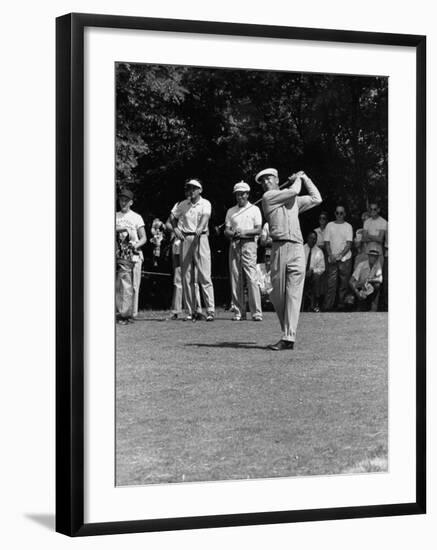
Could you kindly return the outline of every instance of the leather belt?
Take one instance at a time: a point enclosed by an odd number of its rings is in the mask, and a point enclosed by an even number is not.
[[[195,236],[196,234],[196,232],[183,232],[183,235],[186,236]],[[201,233],[201,235],[205,235],[208,233],[205,231]]]

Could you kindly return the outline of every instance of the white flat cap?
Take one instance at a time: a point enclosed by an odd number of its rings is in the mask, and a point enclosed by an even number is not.
[[[255,181],[258,183],[260,183],[260,178],[265,175],[273,175],[277,177],[278,177],[278,173],[277,169],[273,168],[268,168],[259,172],[255,177]]]
[[[234,193],[239,192],[250,192],[250,187],[246,182],[242,181],[240,181],[234,185],[233,190]]]
[[[191,179],[187,181],[186,180],[185,185],[191,185],[199,188],[202,189],[202,185],[201,184],[198,180],[194,179]]]

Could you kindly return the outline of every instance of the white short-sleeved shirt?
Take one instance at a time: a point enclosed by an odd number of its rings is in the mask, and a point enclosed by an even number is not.
[[[199,201],[193,204],[189,199],[185,199],[174,206],[171,212],[174,217],[178,220],[178,228],[184,232],[195,232],[197,229],[201,219],[204,214],[211,215],[211,203],[202,197],[200,197]]]
[[[226,226],[234,231],[237,230],[252,230],[257,226],[262,226],[262,218],[260,209],[256,206],[248,202],[243,208],[236,205],[228,210],[226,215],[225,222]]]
[[[368,232],[369,238],[373,235],[377,236],[380,230],[387,231],[388,224],[386,220],[379,215],[376,219],[368,218],[364,223],[363,229]],[[366,247],[366,251],[376,248],[382,255],[383,252],[383,247],[381,243],[377,242],[372,242],[368,242]]]
[[[329,222],[325,229],[324,235],[325,241],[330,243],[331,252],[334,256],[342,252],[346,245],[347,240],[353,242],[353,230],[351,225],[347,222],[339,223]],[[343,262],[349,260],[352,255],[351,250],[340,260]]]
[[[310,263],[309,267],[312,269],[315,274],[321,275],[325,270],[325,262],[323,252],[317,245],[314,245],[312,249],[306,243],[304,246],[305,259],[305,263],[307,264],[309,255],[311,249],[311,256]]]
[[[116,228],[126,228],[129,233],[129,238],[132,243],[135,243],[139,241],[139,236],[138,231],[140,228],[145,226],[142,216],[131,210],[127,211],[129,212],[124,213],[120,211],[116,212]],[[138,256],[134,256],[134,262],[136,257],[137,258],[142,260],[143,258],[142,252],[140,251]]]
[[[377,279],[381,284],[382,280],[382,271],[380,263],[377,261],[371,269],[368,259],[358,264],[353,273],[353,277],[357,282],[361,284],[365,284],[368,279]]]
[[[325,236],[326,225],[325,227],[325,230],[322,230],[321,227],[319,227],[315,229],[314,230],[317,236],[317,240],[316,244],[319,248],[324,246]]]

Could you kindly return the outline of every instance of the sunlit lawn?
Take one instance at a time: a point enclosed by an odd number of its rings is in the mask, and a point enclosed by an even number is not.
[[[214,323],[199,322],[165,321],[166,312],[144,312],[145,319],[128,326],[117,326],[116,406],[117,485],[308,475],[321,475],[363,471],[387,469],[387,313],[301,313],[297,345],[294,351],[274,352],[265,349],[266,345],[276,341],[280,335],[275,313],[265,313],[263,322],[231,322],[229,313],[220,311]]]

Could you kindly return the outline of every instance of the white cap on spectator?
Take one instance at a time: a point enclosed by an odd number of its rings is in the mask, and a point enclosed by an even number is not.
[[[202,189],[202,185],[201,184],[198,180],[194,179],[191,179],[186,182],[185,181],[185,185],[191,185],[199,188]]]
[[[242,181],[240,181],[234,185],[233,190],[234,193],[239,192],[250,192],[250,187],[246,182]]]

